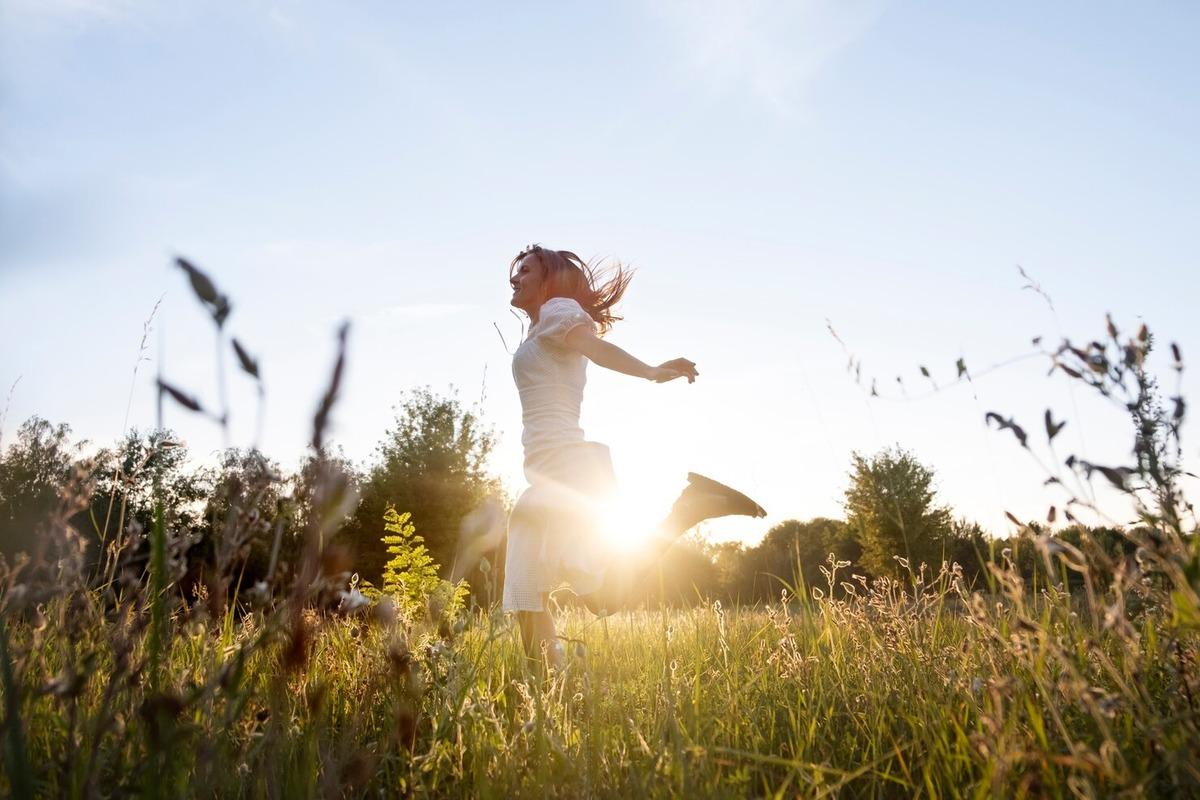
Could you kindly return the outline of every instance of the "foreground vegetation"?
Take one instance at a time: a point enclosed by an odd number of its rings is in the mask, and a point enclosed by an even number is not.
[[[1144,362],[1154,343],[1145,328],[1124,340],[1110,322],[1108,338],[1079,349],[1066,342],[1050,355],[1056,368],[1113,400],[1134,421],[1133,465],[1106,466],[1072,456],[1047,458],[1047,483],[1067,493],[1062,515],[1093,505],[1092,477],[1127,493],[1141,517],[1138,527],[1060,536],[1032,524],[968,575],[952,561],[935,570],[897,554],[889,562],[878,535],[857,564],[831,553],[812,583],[812,562],[776,574],[777,599],[735,609],[713,601],[685,609],[638,610],[599,620],[564,610],[565,669],[553,672],[521,655],[517,634],[492,602],[496,569],[469,540],[457,550],[477,590],[468,605],[464,586],[445,581],[406,516],[386,510],[387,558],[378,588],[357,579],[352,555],[331,536],[355,504],[354,480],[325,448],[324,431],[338,393],[346,340],[316,415],[295,540],[282,556],[284,520],[264,516],[261,502],[278,483],[269,473],[235,483],[205,510],[210,541],[199,573],[189,557],[196,543],[165,512],[170,493],[159,472],[137,512],[110,534],[106,521],[97,547],[77,523],[87,509],[135,508],[134,484],[118,471],[99,506],[95,470],[75,469],[46,518],[35,521],[37,550],[0,561],[0,697],[4,762],[0,792],[14,796],[306,797],[351,796],[519,797],[642,796],[1194,796],[1200,792],[1200,549],[1195,517],[1181,490],[1183,398],[1165,407]],[[859,466],[880,479],[849,499],[853,514],[912,553],[922,518],[897,502],[897,475],[908,475],[923,495],[920,471],[878,471],[885,460]],[[231,307],[205,275],[181,263],[221,331]],[[1012,419],[990,412],[987,419],[1033,452],[1030,434]],[[255,536],[266,542],[261,579],[245,580]],[[190,396],[160,381],[160,393],[205,414]],[[235,343],[242,368],[257,378],[257,364]],[[1063,426],[1046,412],[1047,447]],[[154,453],[172,448],[160,429]]]
[[[1011,572],[1004,601],[966,594],[951,570],[907,590],[886,580],[868,589],[833,564],[822,598],[732,611],[717,605],[684,610],[628,613],[598,622],[575,612],[566,615],[568,667],[548,676],[524,663],[515,635],[500,616],[476,613],[441,636],[427,624],[410,625],[386,605],[349,618],[306,611],[292,631],[264,611],[233,619],[180,622],[156,684],[136,608],[114,613],[83,593],[61,599],[10,634],[24,688],[9,709],[25,738],[24,754],[8,777],[50,797],[143,793],[161,796],[286,797],[389,795],[456,796],[716,796],[974,794],[1049,796],[1188,793],[1200,786],[1194,646],[1161,636],[1158,612],[1145,613],[1136,624],[1083,609],[1052,587],[1032,594]],[[1101,599],[1117,615],[1139,596],[1116,592]],[[837,600],[828,589],[845,576],[850,588]]]

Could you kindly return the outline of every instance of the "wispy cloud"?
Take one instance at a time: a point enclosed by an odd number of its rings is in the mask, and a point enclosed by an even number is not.
[[[810,81],[841,51],[867,31],[883,13],[884,0],[649,0],[648,8],[652,16],[659,20],[680,51],[690,76],[698,78],[715,91],[744,90],[783,114],[794,111]]]

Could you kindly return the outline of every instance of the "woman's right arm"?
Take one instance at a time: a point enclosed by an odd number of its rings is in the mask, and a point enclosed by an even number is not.
[[[684,358],[673,359],[657,366],[651,366],[643,362],[618,346],[599,338],[585,326],[578,326],[567,333],[564,342],[566,346],[580,353],[599,366],[625,374],[661,383],[685,376],[690,384],[698,375],[694,362]]]

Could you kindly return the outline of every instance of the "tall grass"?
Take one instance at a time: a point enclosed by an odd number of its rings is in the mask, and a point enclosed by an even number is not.
[[[89,491],[84,480],[64,489],[63,510],[46,529],[56,543],[54,561],[0,564],[0,682],[5,766],[0,791],[15,796],[313,797],[344,796],[614,797],[877,796],[1193,796],[1200,791],[1200,720],[1196,664],[1200,551],[1178,482],[1180,412],[1156,410],[1143,370],[1151,337],[1138,333],[1125,347],[1113,329],[1125,373],[1100,372],[1099,346],[1051,354],[1066,369],[1117,397],[1121,378],[1131,378],[1139,443],[1135,467],[1103,467],[1069,457],[1061,483],[1098,474],[1144,499],[1135,556],[1120,562],[1084,541],[1079,548],[1033,532],[1017,545],[1036,549],[1048,568],[1030,584],[1016,567],[1018,553],[999,553],[984,590],[967,587],[957,566],[905,565],[910,579],[868,581],[845,562],[827,561],[824,586],[789,586],[776,602],[745,609],[706,605],[686,610],[634,611],[597,621],[569,609],[562,613],[567,665],[553,673],[527,661],[510,622],[494,608],[475,608],[449,625],[442,612],[386,600],[345,614],[349,569],[326,527],[354,499],[332,465],[319,474],[302,563],[289,584],[238,592],[229,548],[218,542],[216,574],[190,597],[179,596],[180,545],[167,525],[156,520],[151,576],[105,568],[89,581],[78,538],[64,522]],[[346,336],[313,424],[317,451],[338,393]],[[187,273],[220,329],[231,305],[196,267]],[[200,413],[192,397],[159,379],[162,394]],[[240,508],[219,534],[239,543]],[[997,413],[994,419],[1029,447],[1027,432]],[[1082,591],[1071,594],[1067,572],[1082,576]],[[1062,428],[1046,417],[1048,442]]]
[[[29,735],[25,767],[40,794],[78,796],[134,791],[173,796],[284,797],[410,793],[439,796],[691,796],[985,794],[1052,796],[1185,793],[1199,785],[1195,709],[1179,692],[1196,690],[1180,672],[1174,649],[1148,617],[1138,629],[1099,625],[1052,589],[1034,595],[1016,585],[1004,600],[967,594],[951,569],[911,588],[887,580],[869,586],[852,578],[838,600],[828,588],[820,599],[733,610],[714,605],[685,610],[630,613],[600,622],[566,611],[567,668],[546,677],[526,664],[516,637],[501,617],[480,611],[450,640],[421,624],[380,611],[352,619],[304,612],[302,655],[292,635],[262,611],[250,612],[228,630],[203,622],[176,624],[160,693],[137,670],[148,656],[133,613],[112,614],[84,598],[54,600],[43,625],[18,625],[12,650],[21,654],[21,731]]]

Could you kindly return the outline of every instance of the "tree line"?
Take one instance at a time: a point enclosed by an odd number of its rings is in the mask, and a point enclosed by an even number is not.
[[[42,557],[51,519],[64,516],[88,554],[96,582],[146,574],[149,553],[147,538],[159,500],[173,541],[180,592],[201,593],[206,564],[235,563],[236,580],[220,589],[233,593],[283,584],[297,566],[303,533],[318,511],[313,490],[320,470],[332,466],[347,477],[346,497],[328,530],[330,552],[363,581],[380,584],[388,554],[380,541],[388,507],[410,514],[433,559],[446,571],[455,563],[464,516],[494,497],[507,504],[500,481],[486,469],[496,436],[476,409],[464,406],[453,393],[440,395],[425,387],[406,394],[371,459],[359,466],[335,451],[311,452],[291,471],[255,449],[226,449],[212,466],[193,468],[186,445],[170,431],[131,431],[113,445],[84,456],[84,446],[71,441],[69,426],[34,417],[25,422],[0,457],[0,555],[9,560]],[[843,501],[845,519],[786,520],[771,527],[757,545],[711,544],[694,535],[670,550],[657,574],[642,589],[642,601],[680,603],[715,600],[750,602],[778,599],[781,592],[848,591],[847,585],[830,581],[829,562],[845,565],[839,574],[850,580],[921,580],[921,569],[936,571],[943,562],[958,564],[966,583],[980,585],[989,581],[989,564],[1005,558],[1031,579],[1047,569],[1031,544],[1019,537],[996,538],[937,502],[934,471],[899,446],[870,455],[853,454]],[[1084,529],[1077,525],[1052,534],[1066,545],[1100,547],[1115,570],[1131,553],[1129,539],[1116,529]],[[494,600],[503,569],[503,541],[471,555],[486,561],[483,569],[464,570],[479,602]],[[1071,585],[1078,577],[1056,574],[1043,577]],[[1030,522],[1023,537],[1045,528]]]

